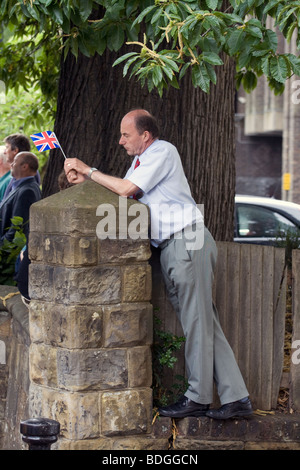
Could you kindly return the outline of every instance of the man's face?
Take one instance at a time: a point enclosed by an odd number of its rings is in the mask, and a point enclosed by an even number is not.
[[[147,137],[145,132],[141,134],[139,134],[135,126],[134,119],[129,116],[125,116],[121,122],[121,127],[120,131],[121,133],[121,137],[118,143],[123,146],[127,152],[128,155],[131,156],[141,155],[147,147],[146,141]]]
[[[6,143],[5,145],[5,149],[4,153],[6,157],[6,161],[10,164],[12,164],[14,159],[16,155],[19,151],[19,149],[18,148],[14,149],[11,148],[11,144],[10,143]]]
[[[23,161],[22,155],[16,155],[12,163],[11,164],[11,173],[14,178],[19,179],[23,177],[24,164]]]

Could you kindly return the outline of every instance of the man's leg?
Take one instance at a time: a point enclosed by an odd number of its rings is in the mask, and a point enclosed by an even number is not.
[[[205,228],[205,236],[204,245],[201,250],[187,251],[184,239],[174,239],[161,252],[161,263],[166,285],[170,289],[173,300],[173,305],[177,306],[177,314],[181,323],[186,338],[185,351],[189,387],[185,395],[194,402],[204,404],[211,403],[213,398],[213,378],[215,378],[220,396],[221,404],[238,400],[248,395],[248,393],[231,349],[224,335],[220,325],[217,313],[213,306],[212,299],[212,292],[213,274],[217,252],[215,243],[209,232]]]

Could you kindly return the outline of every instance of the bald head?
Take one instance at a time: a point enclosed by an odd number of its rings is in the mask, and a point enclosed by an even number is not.
[[[19,152],[15,157],[11,166],[11,171],[14,178],[18,179],[29,176],[35,176],[37,172],[39,164],[38,159],[33,153],[29,152]]]
[[[148,111],[141,109],[135,109],[125,115],[121,122],[121,136],[119,144],[122,145],[130,156],[141,155],[158,137],[158,128],[155,119]]]
[[[123,117],[127,117],[132,120],[139,134],[141,134],[147,130],[152,136],[155,139],[159,137],[159,132],[157,123],[155,117],[151,113],[144,109],[133,109]]]

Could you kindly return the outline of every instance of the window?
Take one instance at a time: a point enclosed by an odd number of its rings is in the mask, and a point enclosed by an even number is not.
[[[249,238],[254,237],[267,237],[267,238],[279,236],[288,231],[293,230],[297,231],[297,227],[288,219],[277,212],[266,208],[252,205],[237,205],[237,225],[238,237],[245,237]]]

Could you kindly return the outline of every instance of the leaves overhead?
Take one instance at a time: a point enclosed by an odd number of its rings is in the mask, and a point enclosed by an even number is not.
[[[2,21],[2,37],[9,40],[0,42],[1,58],[0,77],[8,86],[20,84],[25,87],[34,82],[41,84],[46,90],[52,90],[56,76],[59,51],[63,51],[65,57],[70,50],[77,58],[79,51],[87,56],[100,55],[107,49],[117,51],[126,43],[129,51],[117,59],[114,65],[122,64],[124,76],[136,77],[151,90],[155,87],[161,95],[168,86],[179,88],[179,81],[190,70],[193,84],[208,93],[211,85],[216,83],[215,68],[222,65],[226,55],[235,59],[237,72],[237,86],[242,85],[248,93],[255,87],[259,76],[265,75],[275,94],[283,92],[285,81],[293,74],[300,75],[300,59],[296,55],[278,52],[278,34],[282,34],[288,41],[295,40],[298,50],[300,46],[300,1],[280,0],[232,0],[228,1],[216,0],[144,0],[140,1],[134,0],[3,0],[0,7],[0,17]],[[271,30],[268,26],[271,17],[274,25]]]

